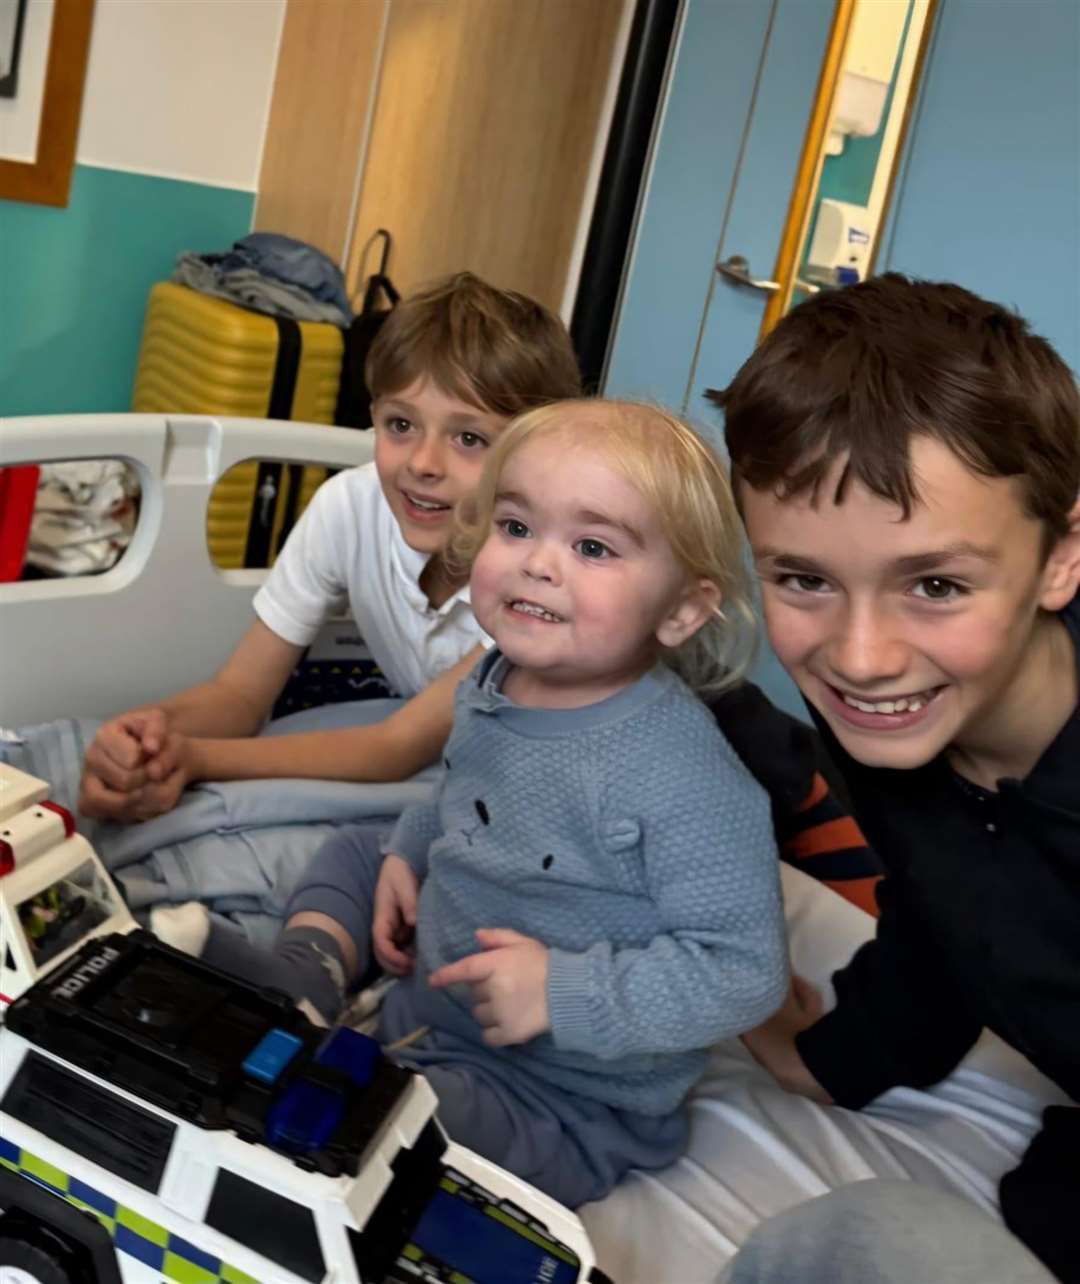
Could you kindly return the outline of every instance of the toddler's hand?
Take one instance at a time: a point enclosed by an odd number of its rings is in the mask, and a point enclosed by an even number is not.
[[[407,975],[413,971],[413,957],[407,947],[411,944],[414,934],[419,883],[411,867],[401,856],[389,853],[383,861],[375,891],[372,930],[372,947],[376,959],[385,972],[399,976]]]
[[[795,1043],[796,1035],[816,1023],[825,1010],[821,996],[813,984],[793,974],[787,999],[781,1008],[768,1020],[741,1036],[744,1044],[759,1063],[765,1067],[786,1090],[829,1105],[831,1098],[805,1065]]]
[[[467,956],[432,973],[428,981],[436,989],[461,982],[471,986],[474,1018],[483,1029],[484,1042],[494,1047],[523,1043],[546,1032],[550,1027],[546,985],[549,967],[549,949],[540,942],[509,929],[480,929],[475,933],[483,952]]]

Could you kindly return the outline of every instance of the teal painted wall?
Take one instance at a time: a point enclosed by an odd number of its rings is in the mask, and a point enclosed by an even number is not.
[[[74,171],[70,202],[65,210],[0,200],[0,414],[11,415],[128,410],[149,286],[170,275],[176,256],[184,250],[210,251],[225,248],[250,230],[255,193],[80,165]]]

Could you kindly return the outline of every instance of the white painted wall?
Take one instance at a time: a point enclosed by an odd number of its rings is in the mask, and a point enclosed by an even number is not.
[[[18,73],[18,90],[15,99],[0,99],[0,158],[22,162],[33,162],[36,156],[46,63],[55,0],[30,0],[24,25]]]
[[[77,154],[77,163],[252,191],[256,190],[286,0],[97,0]]]

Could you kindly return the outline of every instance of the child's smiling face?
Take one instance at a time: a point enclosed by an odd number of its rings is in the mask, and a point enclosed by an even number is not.
[[[999,765],[1022,760],[1025,739],[1045,745],[1076,702],[1075,678],[1068,678],[1068,648],[1061,650],[1059,625],[1042,612],[1061,610],[1075,594],[1080,574],[1076,534],[1065,538],[1043,559],[1044,525],[1026,514],[1017,481],[976,476],[943,444],[924,436],[913,440],[911,462],[919,499],[906,521],[897,507],[853,481],[841,504],[832,501],[843,460],[838,460],[816,503],[810,494],[781,499],[773,493],[742,487],[742,508],[761,584],[768,634],[778,657],[851,755],[869,766],[913,769],[946,750]],[[1048,662],[1063,657],[1064,680],[1048,691]]]
[[[508,417],[470,405],[447,393],[429,379],[419,379],[400,392],[379,397],[374,404],[375,462],[382,489],[407,544],[416,551],[432,554],[442,552],[449,533],[456,504],[477,487],[488,449],[509,421]]]
[[[553,432],[529,440],[509,457],[498,480],[492,532],[477,556],[471,576],[471,598],[476,617],[514,666],[528,674],[529,703],[578,706],[601,700],[633,682],[654,664],[661,646],[677,646],[699,628],[716,598],[689,584],[648,502],[601,451],[575,442],[567,433]]]

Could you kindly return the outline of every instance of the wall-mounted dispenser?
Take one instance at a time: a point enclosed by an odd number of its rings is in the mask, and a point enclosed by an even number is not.
[[[813,238],[807,259],[806,275],[810,280],[840,284],[848,284],[864,279],[867,273],[872,234],[869,212],[866,207],[831,199],[823,199],[820,204]]]
[[[842,153],[846,136],[871,137],[879,131],[907,16],[908,0],[859,0],[856,6],[836,92],[825,150],[830,156]]]

